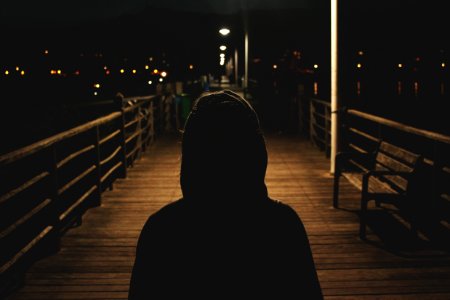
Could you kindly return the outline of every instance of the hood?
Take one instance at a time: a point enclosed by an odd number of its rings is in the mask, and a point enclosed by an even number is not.
[[[226,90],[201,96],[195,103],[185,125],[182,143],[182,157],[180,181],[184,199],[195,201],[219,201],[223,199],[233,199],[244,198],[249,201],[267,198],[267,191],[264,181],[267,164],[267,153],[264,139],[256,112],[246,100],[231,91]]]

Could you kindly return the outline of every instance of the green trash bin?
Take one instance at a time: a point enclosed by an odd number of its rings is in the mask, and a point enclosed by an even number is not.
[[[184,129],[184,125],[189,114],[191,110],[192,106],[192,99],[190,95],[185,93],[179,95],[179,115],[181,124],[180,124]]]

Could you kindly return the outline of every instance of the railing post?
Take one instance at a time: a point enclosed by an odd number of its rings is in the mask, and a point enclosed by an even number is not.
[[[139,159],[143,150],[143,141],[142,136],[144,131],[142,129],[142,123],[141,125],[142,119],[143,119],[141,115],[142,113],[142,108],[140,103],[137,107],[137,116],[138,120],[136,128],[136,131],[139,133],[137,139],[136,144],[138,148],[137,147],[136,159]]]
[[[310,120],[309,124],[310,130],[310,139],[313,144],[314,144],[315,135],[314,124],[314,111],[315,111],[313,102],[311,99],[310,104]]]
[[[54,214],[52,217],[52,221],[51,221],[55,228],[58,228],[60,224],[59,215],[58,203],[59,193],[58,191],[59,189],[58,170],[56,150],[56,144],[55,144],[51,146],[51,162],[50,171],[49,169],[51,176],[51,195],[52,207],[52,211]]]
[[[328,106],[324,106],[324,110],[325,114],[324,113],[325,119],[325,139],[324,137],[325,145],[325,153],[326,157],[329,157],[330,155],[329,151],[330,149],[329,141],[330,135],[331,126],[330,125],[331,114],[330,109]]]
[[[97,184],[96,182],[97,188],[97,196],[94,205],[97,206],[101,205],[101,196],[102,192],[101,175],[102,177],[101,168],[101,159],[100,140],[100,136],[99,125],[95,126],[95,142],[96,158],[95,163],[97,171]]]
[[[120,137],[121,146],[122,150],[121,153],[122,153],[121,157],[122,163],[121,174],[121,178],[126,178],[127,176],[127,154],[126,143],[125,122],[126,122],[125,117],[125,113],[123,107],[121,109],[120,128],[121,132]]]
[[[148,131],[149,137],[147,142],[148,144],[153,143],[154,139],[155,131],[154,112],[154,102],[152,98],[150,101],[149,111],[148,122]]]

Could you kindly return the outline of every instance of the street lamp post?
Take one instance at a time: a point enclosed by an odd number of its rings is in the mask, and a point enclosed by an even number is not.
[[[244,47],[244,76],[243,87],[245,90],[248,86],[248,66],[249,48],[249,44],[248,31],[247,24],[245,24],[245,28]],[[238,78],[239,74],[238,69],[238,52],[237,47],[235,47],[234,58],[234,71],[235,75],[236,87],[238,84]],[[218,31],[221,35],[226,36],[231,32],[228,28],[222,28]]]
[[[331,110],[332,114],[331,121],[331,150],[330,159],[331,163],[330,168],[330,172],[333,173],[335,172],[335,157],[338,151],[339,143],[339,117],[338,113],[339,111],[338,74],[338,7],[338,0],[331,0]]]

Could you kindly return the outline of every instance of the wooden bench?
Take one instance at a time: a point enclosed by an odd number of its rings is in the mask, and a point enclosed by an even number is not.
[[[378,207],[382,203],[387,203],[392,204],[402,211],[407,218],[411,226],[411,230],[417,234],[414,222],[414,207],[416,202],[414,198],[417,187],[418,172],[422,159],[420,155],[413,153],[384,141],[380,141],[375,153],[351,152],[341,152],[336,155],[336,167],[334,178],[333,207],[338,208],[339,192],[339,181],[341,176],[345,177],[347,180],[361,191],[361,196],[360,227],[359,234],[362,239],[365,239],[366,233],[366,223],[368,202],[373,199]]]

